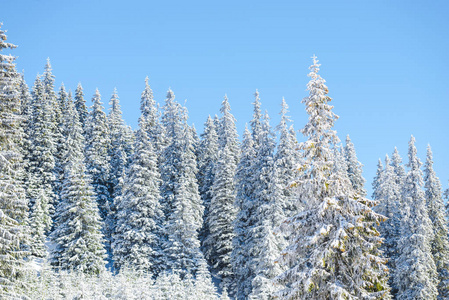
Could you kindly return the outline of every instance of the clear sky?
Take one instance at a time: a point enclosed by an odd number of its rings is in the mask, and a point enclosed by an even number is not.
[[[46,58],[50,56],[58,89],[62,81],[73,92],[78,82],[82,82],[89,105],[96,86],[107,103],[115,86],[118,90],[126,122],[135,128],[139,112],[140,94],[144,86],[144,78],[148,76],[157,101],[162,104],[168,87],[172,88],[178,100],[187,102],[191,121],[200,133],[208,114],[216,115],[225,92],[229,97],[240,135],[252,115],[253,92],[259,90],[263,108],[269,111],[274,126],[278,123],[281,98],[285,98],[290,107],[296,130],[302,128],[308,119],[300,99],[306,96],[307,75],[312,55],[316,54],[322,64],[321,75],[327,82],[336,112],[340,116],[336,128],[342,141],[348,133],[355,145],[359,159],[363,164],[369,195],[378,158],[391,153],[395,145],[406,162],[408,142],[412,133],[416,137],[419,157],[424,161],[426,146],[430,142],[434,152],[435,170],[447,189],[449,176],[449,83],[449,32],[449,1],[386,0],[382,1],[231,1],[94,1],[83,0],[71,1],[15,0],[2,2],[0,18],[11,42],[20,46],[11,53],[18,56],[18,70],[24,70],[27,83],[31,86],[37,73],[43,73]]]

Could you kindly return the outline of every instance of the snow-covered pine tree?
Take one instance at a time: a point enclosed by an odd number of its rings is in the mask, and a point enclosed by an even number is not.
[[[149,84],[148,76],[145,79],[145,88],[141,95],[141,105],[140,107],[142,114],[148,123],[148,135],[151,140],[154,149],[157,155],[158,159],[160,159],[162,151],[165,146],[165,133],[161,123],[159,119],[160,115],[158,108],[154,99],[153,92]],[[158,166],[160,163],[158,161]]]
[[[234,159],[235,165],[237,165],[239,161],[240,153],[239,145],[238,136],[235,123],[237,122],[231,112],[231,108],[226,94],[221,106],[220,111],[222,115],[219,120],[216,115],[214,121],[215,125],[218,136],[219,149],[224,149],[226,144]]]
[[[101,232],[101,221],[90,178],[85,167],[83,151],[84,145],[84,139],[81,126],[77,112],[72,102],[68,102],[65,123],[66,128],[71,130],[67,138],[67,150],[63,156],[64,173],[61,194],[61,199],[56,208],[56,227],[51,236],[53,241],[56,245],[52,254],[52,263],[57,269],[79,271],[88,274],[98,274],[105,270],[105,250],[103,244],[103,236]]]
[[[195,293],[196,299],[214,300],[218,297],[217,291],[214,285],[209,271],[208,266],[205,260],[202,260],[199,265],[197,273],[195,277]]]
[[[162,187],[161,185],[162,206],[165,217],[164,236],[164,267],[168,270],[178,270],[183,274],[195,274],[200,262],[204,259],[200,249],[200,243],[198,237],[198,232],[203,222],[202,218],[204,210],[198,190],[196,175],[197,169],[193,145],[192,131],[187,122],[187,110],[176,101],[173,92],[169,89],[164,107],[163,123],[166,129],[169,145],[163,150],[163,163],[161,167]]]
[[[232,243],[234,236],[233,224],[236,216],[236,210],[234,206],[235,200],[235,184],[234,179],[236,167],[233,155],[230,149],[231,144],[225,144],[225,148],[219,151],[218,160],[214,167],[215,177],[211,189],[211,193],[212,197],[209,208],[209,212],[205,217],[205,224],[207,224],[209,231],[204,242],[205,246],[205,256],[209,262],[213,271],[221,280],[221,288],[228,288],[233,280],[233,274],[231,262]]]
[[[83,89],[81,83],[78,83],[77,87],[75,91],[75,107],[79,116],[79,117],[83,130],[86,131],[87,124],[88,120],[88,115],[89,115],[85,99],[84,100],[84,96]]]
[[[57,98],[60,110],[63,115],[65,114],[67,109],[68,95],[67,91],[66,91],[64,83],[62,83],[58,94],[58,98]]]
[[[281,251],[286,246],[283,236],[273,234],[274,229],[278,227],[285,218],[284,210],[285,204],[278,178],[279,174],[275,167],[274,159],[275,137],[269,124],[269,118],[266,112],[262,121],[259,139],[259,146],[256,152],[255,163],[253,168],[254,176],[254,190],[252,207],[249,211],[248,234],[247,244],[246,248],[250,256],[248,265],[253,275],[251,279],[252,291],[250,295],[253,298],[267,298],[274,289],[274,285],[269,281],[281,273],[280,266],[274,263]]]
[[[380,184],[381,178],[384,168],[382,162],[382,161],[379,157],[377,167],[376,174],[373,180],[372,185],[373,192],[372,196],[373,200],[379,201],[380,197]]]
[[[378,227],[380,233],[384,240],[381,249],[388,260],[388,266],[390,270],[390,285],[392,289],[392,294],[395,295],[397,291],[396,286],[393,280],[396,269],[396,265],[395,263],[398,256],[398,245],[397,243],[400,238],[400,230],[401,210],[400,206],[401,192],[401,187],[398,186],[396,182],[396,176],[388,155],[385,157],[385,169],[382,171],[382,165],[380,160],[379,160],[377,180],[375,182],[373,198],[379,203],[375,208],[376,212],[387,217],[387,220],[381,223]]]
[[[131,163],[125,177],[120,201],[116,205],[116,222],[112,245],[115,268],[119,271],[121,267],[126,267],[156,276],[160,272],[161,254],[161,230],[163,215],[159,202],[160,198],[160,175],[157,163],[157,156],[147,133],[149,124],[143,113],[140,118],[135,148]]]
[[[29,241],[27,223],[27,203],[22,181],[23,171],[22,154],[20,148],[23,132],[21,125],[22,119],[20,115],[21,110],[19,94],[19,82],[20,78],[15,68],[15,57],[0,53],[0,192],[0,299],[21,299],[21,289],[26,283],[22,280],[25,273],[24,257],[29,254],[22,248],[24,241]],[[0,50],[16,48],[13,44],[6,42],[7,38],[4,31],[0,29]]]
[[[402,159],[396,147],[395,147],[391,160],[391,166],[393,166],[394,172],[396,177],[395,178],[396,184],[401,187],[405,184],[404,183],[406,175],[404,167],[402,163]]]
[[[107,122],[109,130],[110,147],[108,147],[110,171],[108,183],[108,188],[110,196],[110,201],[108,204],[108,210],[104,216],[103,216],[106,241],[110,241],[116,223],[115,216],[116,208],[114,205],[119,202],[114,200],[122,196],[122,189],[124,182],[125,172],[129,165],[133,150],[134,138],[134,134],[131,128],[125,125],[122,115],[121,107],[119,101],[119,97],[115,88],[109,102],[110,110],[107,118]],[[107,245],[107,251],[110,252],[109,245]]]
[[[314,55],[309,75],[311,79],[308,84],[309,96],[303,99],[309,119],[302,132],[308,139],[299,146],[304,153],[304,164],[296,181],[299,201],[304,206],[304,210],[286,221],[284,228],[290,235],[289,245],[283,252],[279,260],[288,269],[277,277],[277,281],[286,287],[278,294],[285,299],[386,299],[390,298],[387,283],[388,270],[385,265],[386,260],[381,257],[378,248],[382,241],[375,227],[384,217],[372,211],[375,201],[366,199],[353,191],[350,180],[344,172],[333,173],[335,159],[334,145],[339,142],[336,132],[332,128],[337,117],[332,111],[333,107],[329,103],[328,89],[324,81],[318,73],[320,65]]]
[[[230,291],[237,299],[241,299],[250,294],[251,290],[251,281],[246,279],[254,277],[248,265],[249,258],[249,253],[246,247],[248,238],[247,229],[249,225],[249,215],[248,210],[252,209],[253,201],[254,186],[252,183],[254,179],[253,169],[256,152],[255,153],[253,138],[247,126],[244,132],[240,158],[235,177],[236,183],[236,195],[235,206],[237,209],[237,215],[234,224],[234,230],[233,249],[231,255],[231,262],[235,278]]]
[[[433,228],[434,237],[431,241],[431,247],[434,260],[437,269],[439,282],[438,287],[438,299],[449,299],[449,248],[448,231],[447,218],[445,212],[444,203],[442,195],[441,183],[433,168],[433,155],[430,145],[427,146],[427,155],[424,172],[425,194],[428,212]]]
[[[58,202],[61,191],[63,171],[62,160],[62,153],[66,152],[67,129],[66,131],[65,128],[62,115],[67,113],[67,107],[68,95],[66,91],[63,83],[62,82],[55,104],[58,106],[56,110],[60,115],[55,126],[57,126],[56,134],[57,144],[57,150],[55,154],[55,166],[54,170],[55,176],[55,180],[53,184],[53,188],[56,198],[56,202]]]
[[[92,185],[102,220],[104,221],[110,212],[111,197],[109,191],[110,168],[108,151],[111,146],[110,142],[109,129],[107,124],[107,120],[101,100],[101,96],[97,88],[92,100],[93,104],[89,113],[86,125],[85,134],[87,138],[85,142],[85,156],[87,169],[91,177],[91,185]],[[108,224],[103,224],[103,231],[108,239],[110,237],[110,232]],[[107,251],[110,251],[110,240],[106,240]]]
[[[53,190],[53,185],[55,178],[54,170],[55,166],[55,155],[57,142],[54,133],[56,131],[55,124],[51,119],[51,115],[47,112],[52,109],[49,105],[44,92],[44,88],[39,76],[37,76],[33,88],[32,115],[28,121],[26,131],[28,140],[27,143],[28,147],[26,155],[26,166],[27,180],[26,185],[27,195],[31,209],[34,205],[34,199],[41,197],[41,209],[43,212],[41,221],[45,226],[45,231],[48,232],[52,226],[52,216],[55,197]],[[44,190],[44,197],[41,196],[41,190]]]
[[[65,139],[62,133],[63,124],[63,117],[62,112],[55,90],[55,77],[52,72],[51,62],[49,58],[47,58],[45,69],[42,80],[43,88],[43,99],[49,109],[44,112],[48,114],[50,118],[52,133],[55,144],[53,155],[55,160],[55,165],[53,170],[55,178],[52,184],[54,195],[54,202],[59,201],[60,187],[60,176],[62,176],[62,163],[65,143]]]
[[[209,115],[204,127],[204,132],[201,136],[201,140],[197,152],[198,171],[197,176],[199,193],[204,207],[204,221],[199,236],[202,246],[202,250],[211,265],[212,264],[207,254],[213,246],[213,244],[207,244],[205,240],[209,235],[209,225],[206,219],[209,214],[209,208],[212,196],[211,188],[214,182],[215,172],[214,166],[217,162],[218,154],[218,137],[215,129],[215,125],[211,117]]]
[[[362,175],[362,169],[363,165],[358,161],[354,145],[350,138],[347,134],[346,140],[346,144],[344,148],[344,156],[347,163],[347,170],[349,178],[354,189],[358,194],[364,197],[367,195],[366,190],[364,187],[366,181],[365,180]]]
[[[109,149],[111,175],[110,177],[109,190],[112,196],[119,195],[121,193],[116,191],[116,187],[127,166],[129,152],[125,143],[125,125],[122,116],[122,112],[120,107],[118,94],[115,88],[109,103],[110,109],[107,119],[107,122],[109,127],[109,131],[111,146]]]
[[[257,89],[254,95],[255,99],[253,103],[252,103],[254,107],[253,112],[253,118],[250,122],[252,138],[253,140],[254,146],[256,150],[259,146],[259,137],[261,133],[262,129],[262,119],[261,104],[258,90]]]
[[[438,294],[437,286],[438,284],[438,276],[434,260],[432,255],[431,242],[434,238],[434,234],[432,224],[428,214],[426,203],[425,193],[422,189],[423,181],[421,168],[422,164],[417,155],[417,151],[415,145],[415,138],[412,136],[410,141],[408,154],[409,160],[408,166],[409,170],[405,179],[402,191],[403,195],[403,202],[401,208],[402,215],[400,229],[401,238],[398,242],[399,254],[396,260],[396,269],[394,273],[394,282],[398,291],[395,299],[436,299]]]
[[[238,299],[246,299],[251,292],[252,287],[251,282],[255,276],[254,271],[254,267],[251,262],[253,254],[251,250],[253,246],[251,236],[247,234],[247,230],[253,227],[257,218],[256,212],[257,206],[255,198],[255,192],[258,180],[257,175],[261,170],[257,169],[257,157],[261,145],[262,125],[262,121],[261,104],[257,89],[254,95],[255,99],[253,103],[253,118],[250,122],[251,132],[250,137],[245,135],[242,147],[240,161],[236,173],[236,185],[237,189],[236,198],[237,215],[234,228],[235,233],[235,237],[233,241],[232,263],[235,275],[235,286],[232,294]]]
[[[32,98],[30,94],[29,88],[26,82],[23,73],[20,77],[20,105],[20,115],[25,116],[24,118],[25,125],[27,120],[26,116],[28,116],[28,112],[30,111],[31,106]]]
[[[275,157],[275,167],[278,173],[278,178],[281,189],[281,199],[278,200],[283,202],[284,211],[286,216],[289,217],[298,212],[301,207],[295,207],[295,196],[294,189],[290,186],[293,182],[296,176],[296,169],[300,161],[299,151],[297,151],[297,142],[293,126],[288,127],[288,123],[291,122],[290,117],[287,116],[288,110],[288,106],[283,97],[282,102],[280,116],[281,114],[281,120],[276,129],[280,134],[279,143]]]

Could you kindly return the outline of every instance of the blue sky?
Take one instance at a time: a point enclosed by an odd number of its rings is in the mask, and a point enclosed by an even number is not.
[[[240,135],[246,123],[251,119],[253,94],[257,88],[260,92],[263,108],[268,110],[274,125],[278,123],[281,98],[285,97],[297,130],[308,121],[301,99],[306,96],[307,75],[312,55],[316,54],[322,64],[321,75],[327,82],[336,112],[340,116],[336,128],[342,140],[348,133],[355,144],[359,160],[365,165],[364,172],[369,192],[378,159],[397,147],[406,162],[407,158],[407,144],[412,133],[417,139],[418,154],[424,161],[426,146],[430,142],[434,153],[435,169],[446,189],[449,176],[448,133],[449,63],[449,20],[446,15],[449,5],[447,1],[190,1],[59,1],[17,1],[3,2],[0,17],[11,41],[20,46],[11,53],[17,56],[18,70],[24,70],[27,82],[31,86],[37,73],[42,73],[46,58],[50,56],[58,88],[63,81],[67,88],[74,90],[78,82],[82,82],[89,105],[96,86],[100,89],[104,103],[108,101],[115,86],[118,90],[126,122],[136,128],[139,111],[140,94],[144,86],[144,78],[148,75],[157,101],[163,103],[167,89],[172,88],[178,100],[186,103],[190,113],[190,122],[201,132],[208,114],[217,114],[225,92],[229,97]]]

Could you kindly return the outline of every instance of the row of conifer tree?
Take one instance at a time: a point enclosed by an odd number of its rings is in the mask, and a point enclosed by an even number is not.
[[[70,276],[64,272],[104,278],[105,274],[130,274],[130,270],[149,281],[159,282],[193,280],[194,284],[182,283],[184,289],[197,291],[179,296],[217,299],[218,294],[212,278],[225,299],[230,296],[236,299],[426,299],[446,299],[449,295],[448,277],[449,249],[448,230],[441,185],[433,169],[432,153],[429,146],[423,173],[412,136],[409,146],[407,173],[395,148],[391,161],[387,155],[384,167],[380,161],[373,187],[373,200],[367,198],[362,170],[349,135],[343,148],[333,126],[338,117],[333,113],[324,79],[320,78],[318,61],[315,56],[309,73],[308,96],[303,100],[309,119],[302,132],[306,139],[299,143],[290,120],[286,101],[282,100],[280,123],[273,129],[268,114],[262,112],[259,92],[255,92],[253,117],[240,142],[229,102],[225,96],[218,116],[208,118],[199,138],[194,127],[189,125],[187,109],[175,100],[175,94],[169,89],[162,109],[157,105],[147,78],[140,100],[141,113],[136,131],[125,125],[116,90],[110,100],[110,111],[106,113],[98,90],[93,94],[91,107],[87,107],[82,86],[78,85],[73,95],[62,86],[55,92],[55,80],[49,59],[42,76],[37,76],[31,89],[16,70],[13,56],[0,54],[0,96],[1,116],[0,139],[0,284],[2,295],[13,297],[32,295],[29,281],[42,287],[42,275],[52,271],[53,277]],[[155,287],[153,299],[169,297],[174,293]],[[16,46],[7,43],[4,32],[0,30],[0,50]],[[30,265],[43,259],[40,273],[29,273]]]

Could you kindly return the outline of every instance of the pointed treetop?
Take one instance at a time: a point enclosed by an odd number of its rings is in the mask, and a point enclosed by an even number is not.
[[[101,97],[100,93],[98,88],[96,88],[95,93],[95,97]]]
[[[415,170],[420,168],[422,164],[417,155],[417,150],[415,145],[415,141],[416,141],[413,135],[412,135],[410,140],[409,143],[409,150],[408,152],[409,162],[407,165],[410,169]]]
[[[165,97],[167,97],[167,101],[174,101],[175,97],[175,96],[172,90],[171,89],[170,87],[167,92],[167,96]]]
[[[427,147],[427,160],[432,166],[433,164],[433,152],[432,152],[430,144],[428,144]]]
[[[281,119],[280,122],[276,128],[277,131],[286,131],[288,130],[287,125],[288,122],[291,122],[290,116],[287,115],[289,111],[288,109],[289,107],[285,100],[284,96],[282,99],[281,108],[281,110],[279,114],[281,115]]]
[[[227,95],[225,93],[224,100],[223,99],[222,104],[220,110],[221,113],[225,114],[229,112],[230,112],[231,109],[230,106]]]
[[[47,57],[45,70],[48,72],[51,72],[52,71],[50,59],[51,58]]]
[[[109,104],[111,105],[111,113],[116,113],[120,112],[121,107],[120,109],[119,99],[117,91],[118,90],[114,87],[113,93],[110,100]]]
[[[313,64],[308,68],[313,71],[311,72],[317,73],[320,69],[318,68],[322,65],[318,63],[319,61],[316,55],[315,54],[311,57],[313,61]]]

